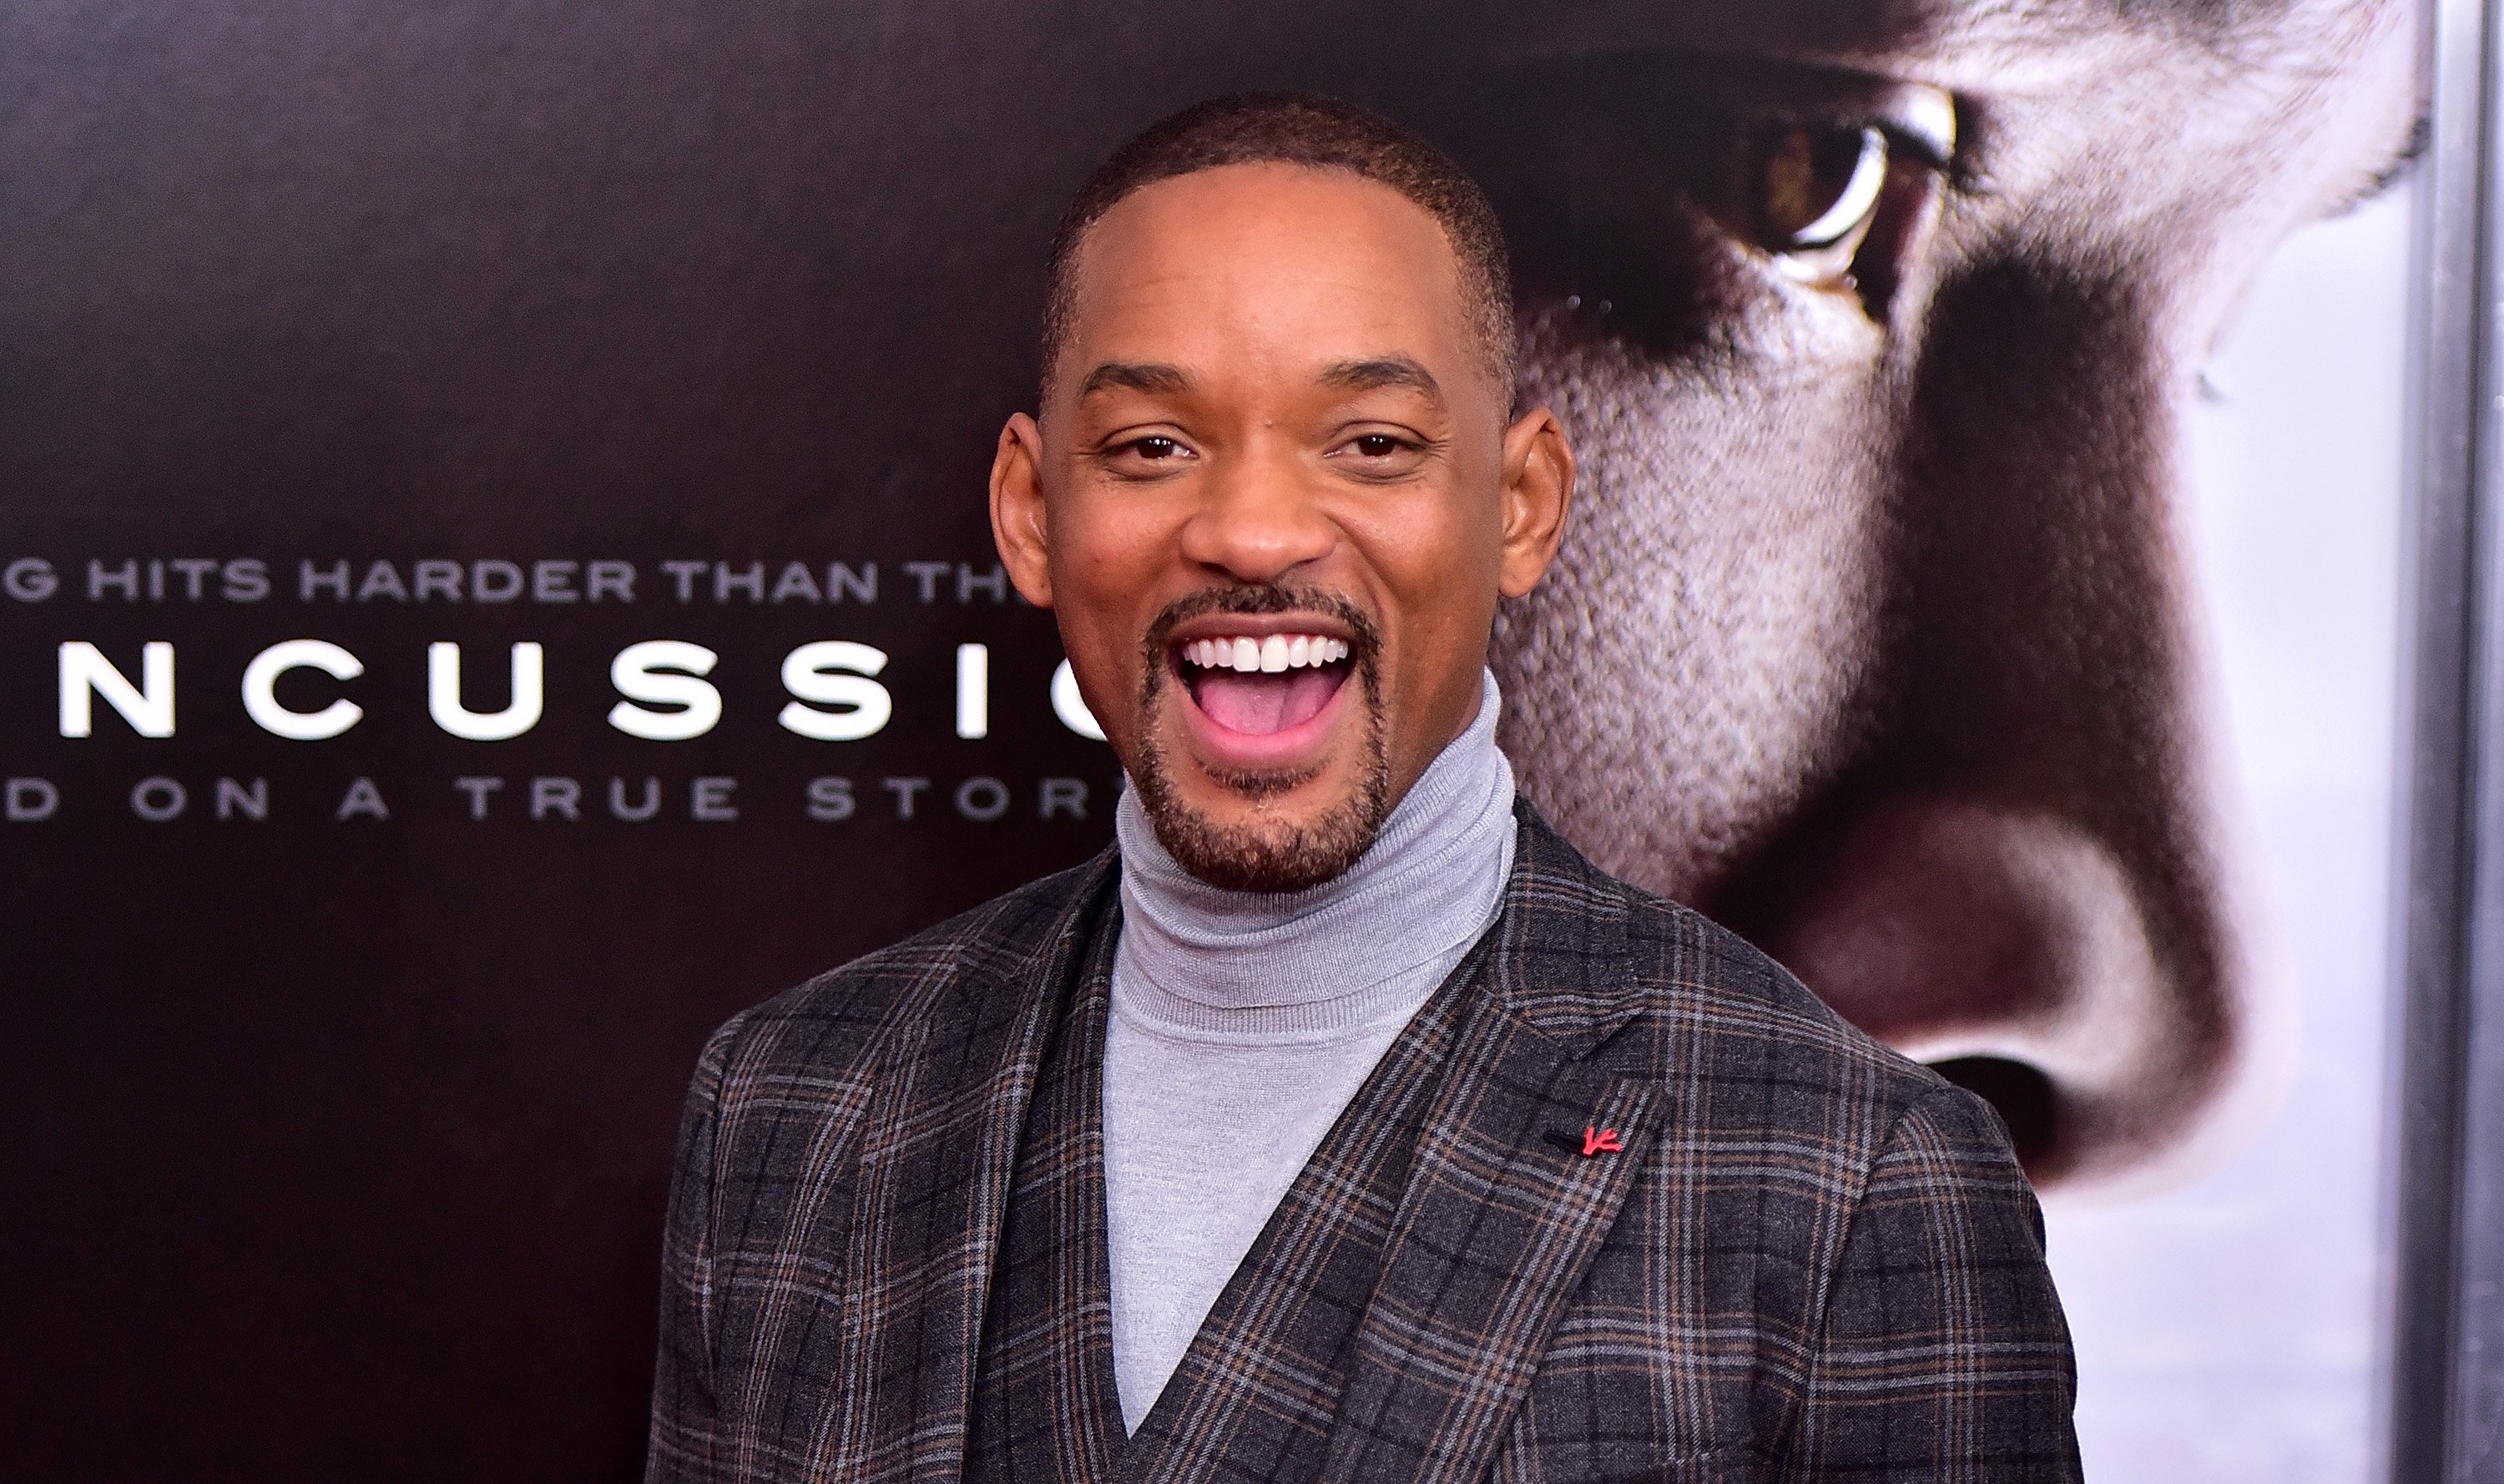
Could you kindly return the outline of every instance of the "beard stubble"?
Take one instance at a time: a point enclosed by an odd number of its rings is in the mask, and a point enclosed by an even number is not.
[[[1160,844],[1192,876],[1219,887],[1245,892],[1283,893],[1304,890],[1335,879],[1355,864],[1377,837],[1390,811],[1390,786],[1378,677],[1380,632],[1367,615],[1344,598],[1313,589],[1265,584],[1205,590],[1172,604],[1151,624],[1141,643],[1142,678],[1135,708],[1140,745],[1131,780]],[[1357,785],[1349,797],[1308,824],[1262,816],[1269,801],[1313,780],[1320,768],[1283,772],[1212,773],[1217,783],[1252,801],[1253,819],[1226,826],[1184,802],[1173,787],[1168,762],[1157,742],[1172,629],[1184,622],[1212,613],[1259,615],[1294,611],[1326,613],[1346,626],[1352,636],[1349,681],[1360,685],[1362,763]]]

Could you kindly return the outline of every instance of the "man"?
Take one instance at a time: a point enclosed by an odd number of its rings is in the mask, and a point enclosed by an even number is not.
[[[1078,193],[1056,247],[1039,414],[1008,421],[991,476],[994,534],[1021,592],[1055,610],[1079,685],[1129,773],[1116,849],[738,1016],[710,1042],[692,1091],[672,1202],[650,1469],[653,1479],[2074,1478],[2069,1358],[2030,1193],[1985,1106],[1854,1032],[1761,955],[1698,916],[1600,875],[1513,799],[1485,659],[1499,599],[1527,595],[1558,549],[1575,465],[1555,417],[1513,406],[1510,290],[1501,232],[1476,186],[1423,141],[1373,114],[1312,98],[1251,97],[1187,110],[1124,148]]]

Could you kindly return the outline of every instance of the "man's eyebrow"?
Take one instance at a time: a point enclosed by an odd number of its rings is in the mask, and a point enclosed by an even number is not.
[[[1105,362],[1092,369],[1077,388],[1081,399],[1097,392],[1116,388],[1153,394],[1178,394],[1189,389],[1189,378],[1178,367],[1161,363]]]
[[[1443,399],[1439,383],[1423,364],[1406,356],[1391,356],[1340,362],[1324,369],[1319,379],[1323,385],[1343,391],[1360,392],[1391,387],[1408,387],[1440,403]]]

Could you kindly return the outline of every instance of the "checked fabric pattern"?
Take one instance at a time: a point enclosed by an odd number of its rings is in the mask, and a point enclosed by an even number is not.
[[[1336,1401],[1349,1371],[1345,1363],[1393,1234],[1411,1153],[1455,1039],[1455,1020],[1479,999],[1465,992],[1474,966],[1464,963],[1397,1038],[1287,1191],[1135,1437],[1124,1438],[1114,1381],[1102,1168],[1101,1064],[1109,1011],[1111,953],[1097,950],[1046,1053],[1017,1164],[978,1365],[967,1484],[1049,1484],[1053,1481],[1313,1478],[1328,1451]]]
[[[1091,1143],[1091,1009],[1118,927],[1109,854],[826,976],[731,1020],[708,1046],[688,1103],[670,1208],[649,1478],[912,1484],[1005,1477],[1050,1481],[1759,1480],[2025,1481],[2076,1479],[2068,1336],[2042,1262],[2038,1213],[1987,1106],[1854,1032],[1770,962],[1720,928],[1597,873],[1524,807],[1514,873],[1490,935],[1406,1031],[1290,1191],[1136,1438],[1110,1422],[1109,1327],[1101,1303],[1100,1133]],[[1582,1156],[1584,1127],[1615,1129],[1623,1151]]]

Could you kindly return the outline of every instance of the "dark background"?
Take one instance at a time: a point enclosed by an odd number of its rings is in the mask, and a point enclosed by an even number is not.
[[[0,12],[0,563],[43,557],[64,580],[48,602],[0,601],[0,775],[49,778],[64,797],[55,818],[0,825],[0,1181],[10,1212],[0,1227],[0,1430],[13,1474],[55,1479],[617,1479],[639,1471],[661,1204],[676,1109],[705,1031],[741,1006],[1100,846],[1116,773],[1108,753],[1055,723],[1043,696],[1058,651],[1047,616],[1010,602],[920,602],[903,562],[991,563],[982,486],[1000,418],[1027,401],[1044,247],[1067,193],[1123,137],[1190,100],[1247,86],[1315,86],[1389,107],[1453,145],[1507,208],[1525,275],[1564,266],[1607,288],[1647,334],[1687,332],[1644,308],[1648,262],[1567,261],[1568,242],[1644,243],[1640,221],[1577,234],[1534,128],[1559,91],[1534,75],[1548,35],[1440,7],[1307,7],[721,3],[717,1],[21,0]],[[301,603],[297,562],[622,558],[643,569],[633,607]],[[819,638],[888,649],[896,720],[870,742],[810,743],[775,726],[782,654]],[[656,637],[717,648],[726,718],[698,742],[643,742],[607,727],[609,657]],[[178,735],[146,741],[99,704],[93,739],[55,735],[55,651],[89,639],[135,678],[146,640],[177,646]],[[343,643],[369,668],[353,683],[289,678],[292,705],[350,694],[368,714],[340,739],[288,742],[247,722],[234,688],[251,654],[296,637]],[[879,564],[875,605],[677,604],[655,567],[663,559]],[[463,641],[476,708],[499,706],[504,644],[547,645],[547,717],[517,741],[461,742],[425,719],[424,649]],[[276,587],[264,603],[88,601],[87,562],[258,557]],[[992,734],[963,742],[950,729],[951,651],[967,640],[993,645]],[[661,778],[671,803],[649,823],[609,820],[597,801],[609,777]],[[1016,808],[989,825],[956,817],[945,795],[976,774],[1008,782]],[[800,790],[818,774],[852,777],[861,811],[842,824],[805,819]],[[1080,776],[1096,790],[1085,823],[1034,818],[1036,779]],[[582,822],[524,818],[528,777],[580,778]],[[688,820],[683,790],[695,776],[737,776],[738,822]],[[182,780],[191,808],[161,825],[134,817],[127,791],[152,775]],[[215,819],[217,777],[269,779],[269,820]],[[373,779],[390,821],[331,817],[353,778]],[[453,777],[505,777],[491,818],[473,822]],[[894,819],[884,776],[930,777],[917,820]],[[1596,165],[1570,190],[1620,213],[1629,194]]]
[[[978,10],[705,3],[33,5],[0,14],[0,561],[46,557],[66,580],[48,603],[0,602],[0,774],[51,778],[65,801],[52,820],[0,825],[0,1168],[6,1472],[49,1479],[618,1479],[639,1472],[662,1197],[677,1109],[703,1034],[738,1007],[1098,846],[1115,776],[1109,753],[1055,723],[1042,698],[1058,651],[1047,617],[1013,604],[919,602],[903,561],[992,562],[980,491],[998,419],[1026,399],[1041,252],[1060,204],[1096,155],[1153,116],[1230,82],[1210,44],[1178,69],[1171,36],[1213,33],[1166,9],[1005,26]],[[297,560],[626,558],[644,568],[633,608],[297,603]],[[871,742],[810,743],[775,726],[782,654],[816,638],[886,647],[896,720]],[[609,657],[652,637],[718,648],[725,720],[698,742],[642,742],[607,727]],[[144,741],[101,705],[91,741],[55,736],[54,647],[91,639],[135,678],[143,640],[177,645],[178,735]],[[666,558],[879,563],[880,602],[837,607],[677,605],[652,564]],[[350,694],[368,714],[335,741],[282,742],[246,721],[234,688],[250,654],[291,637],[344,643],[369,670],[347,685],[291,677],[291,703]],[[424,647],[463,640],[479,709],[500,705],[502,646],[526,638],[548,646],[547,717],[514,742],[460,742],[425,718]],[[259,604],[87,602],[85,563],[192,556],[265,559],[278,591]],[[528,821],[521,793],[539,775],[662,779],[670,802],[651,823]],[[992,735],[960,742],[949,727],[953,647],[993,644]],[[1035,778],[1084,776],[1096,791],[1087,824],[1033,819]],[[945,792],[974,774],[1009,782],[1017,807],[992,825],[956,818]],[[842,824],[805,819],[800,789],[824,773],[853,777],[861,811]],[[690,822],[683,789],[699,774],[739,777],[737,823]],[[126,790],[159,774],[187,784],[191,810],[164,825],[133,817]],[[269,778],[266,822],[213,818],[217,777]],[[330,817],[358,776],[389,801],[389,823]],[[453,777],[505,776],[492,817],[472,822]],[[936,779],[908,824],[875,781],[888,774]]]

